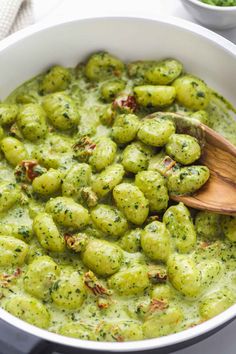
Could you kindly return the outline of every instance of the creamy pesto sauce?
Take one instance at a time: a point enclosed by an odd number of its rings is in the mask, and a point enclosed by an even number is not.
[[[95,325],[104,320],[113,322],[117,319],[127,320],[132,319],[142,323],[140,317],[137,313],[137,305],[149,300],[149,288],[142,296],[119,296],[114,291],[110,306],[106,309],[101,310],[97,305],[97,298],[90,292],[79,311],[57,308],[50,299],[44,303],[51,315],[51,324],[48,331],[58,332],[60,326],[72,321],[83,321]],[[80,130],[85,131],[96,130],[95,137],[110,135],[110,128],[100,124],[99,113],[104,107],[104,103],[99,98],[99,85],[88,83],[80,74],[78,78],[75,69],[70,69],[73,79],[70,88],[65,91],[77,102],[81,116]],[[210,259],[218,259],[222,265],[221,273],[216,283],[214,283],[201,294],[200,298],[205,294],[228,285],[232,291],[236,292],[236,245],[221,237],[217,242],[221,244],[221,252],[211,254],[201,246],[203,240],[198,237],[198,244],[193,254],[197,262]],[[212,93],[210,103],[207,109],[209,116],[210,126],[236,145],[236,123],[221,98]],[[70,137],[69,133],[58,132],[53,129],[55,139],[59,137],[58,144],[52,142],[50,133],[45,141],[34,144],[26,141],[25,145],[29,153],[37,146],[60,153],[61,160],[59,169],[67,171],[73,164],[73,152],[70,147],[76,142],[77,137]],[[29,264],[37,255],[49,255],[62,267],[68,267],[81,273],[88,271],[78,255],[67,251],[62,254],[57,254],[44,250],[34,237],[30,242],[30,251],[27,260]],[[168,281],[174,295],[171,303],[176,304],[181,308],[185,317],[177,331],[185,329],[201,321],[198,309],[199,299],[188,299],[177,292]],[[42,97],[37,93],[41,75],[17,88],[5,101],[9,103],[15,103],[20,95],[27,95],[29,100],[41,103]],[[32,220],[29,216],[28,205],[23,206],[16,206],[5,214],[1,215],[1,223],[32,225]],[[1,289],[2,295],[0,303],[3,308],[7,300],[14,294],[25,294],[23,280],[28,264],[24,264],[21,268],[22,273],[16,280],[12,282],[9,289]],[[133,253],[124,252],[124,261],[121,270],[129,265],[140,264],[151,264],[150,260],[141,253]],[[0,181],[14,181],[14,175],[11,167],[2,159],[0,163]],[[60,141],[69,142],[67,151],[60,151]],[[39,200],[34,206],[40,210],[45,206],[45,200]],[[1,273],[11,273],[16,269],[11,267],[7,269],[2,269]],[[173,106],[168,109],[179,111],[184,108]],[[131,81],[127,81],[126,92],[130,91]],[[106,278],[102,282],[106,285]],[[109,239],[110,242],[116,242]]]
[[[234,112],[230,113],[229,108],[231,108],[228,104],[228,102],[222,98],[222,96],[217,95],[213,93],[212,98],[209,105],[207,109],[208,114],[209,114],[210,127],[218,132],[235,145],[236,145],[236,121],[233,117]]]

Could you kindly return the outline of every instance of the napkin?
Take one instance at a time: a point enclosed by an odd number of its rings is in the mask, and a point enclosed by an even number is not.
[[[33,13],[32,4],[31,0],[0,0],[0,40],[12,33],[24,27],[33,23]]]

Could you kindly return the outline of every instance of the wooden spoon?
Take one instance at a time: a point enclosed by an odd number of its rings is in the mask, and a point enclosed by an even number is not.
[[[180,114],[161,112],[152,114],[147,118],[160,117],[170,119],[174,121],[178,133],[188,134],[197,138],[202,148],[202,153],[200,158],[197,162],[208,167],[210,171],[210,177],[206,184],[192,195],[171,195],[170,198],[175,201],[182,202],[188,206],[197,209],[206,210],[222,214],[232,215],[236,216],[236,147],[219,134],[207,126],[194,119],[186,117]]]

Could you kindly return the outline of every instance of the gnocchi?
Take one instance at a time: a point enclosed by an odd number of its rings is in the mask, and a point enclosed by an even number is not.
[[[202,79],[189,72],[179,60],[172,58],[137,61],[126,64],[114,55],[104,51],[92,54],[73,69],[56,64],[18,88],[0,103],[0,253],[0,306],[12,314],[31,324],[62,335],[85,340],[102,341],[133,341],[169,335],[216,316],[236,302],[235,291],[236,217],[204,211],[197,211],[174,201],[176,195],[192,194],[205,185],[210,177],[210,169],[199,164],[204,150],[204,144],[180,129],[167,112],[183,114],[190,123],[199,120],[235,143],[236,122],[223,108],[222,99]]]

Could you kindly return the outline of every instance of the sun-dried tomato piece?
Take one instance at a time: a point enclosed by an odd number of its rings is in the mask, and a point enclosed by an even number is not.
[[[167,170],[168,170],[173,167],[176,163],[176,161],[174,161],[171,157],[167,156],[165,156],[164,160],[163,158],[163,163]]]
[[[164,177],[165,176],[169,175],[168,174],[176,164],[176,160],[175,162],[171,157],[167,156],[165,156],[163,160],[162,159],[161,163],[163,170]]]
[[[107,309],[110,305],[110,299],[107,297],[98,297],[97,300],[97,304],[100,309]]]
[[[181,166],[174,160],[169,156],[167,155],[163,157],[162,157],[156,162],[153,164],[153,168],[163,175],[165,177],[167,177],[177,169]]]
[[[18,268],[14,271],[13,276],[15,277],[19,277],[17,276],[21,275],[22,272],[20,268]]]
[[[152,283],[156,284],[157,283],[165,283],[167,280],[167,271],[164,267],[158,266],[150,266],[148,272],[148,276]]]
[[[113,108],[122,112],[132,113],[136,111],[138,106],[136,100],[134,96],[130,95],[121,95],[123,96],[118,96],[113,102]]]
[[[6,273],[0,274],[0,287],[4,288],[8,288],[13,280],[14,280],[21,275],[21,270],[22,269],[18,268],[12,273],[14,274],[4,274]]]
[[[73,145],[73,149],[75,154],[75,157],[79,159],[80,161],[84,162],[88,161],[89,157],[92,155],[93,151],[96,147],[96,144],[93,142],[89,136],[83,136]]]
[[[82,198],[87,205],[89,207],[93,207],[97,205],[98,199],[97,194],[93,191],[91,187],[82,187],[80,191],[81,195]]]
[[[149,312],[152,313],[156,311],[162,311],[168,308],[169,306],[169,305],[165,300],[153,299],[152,300],[149,308]]]
[[[75,252],[81,252],[85,247],[87,245],[88,239],[87,235],[83,233],[79,233],[74,235],[66,234],[65,233],[64,238],[66,242],[67,247]]]
[[[157,299],[152,299],[151,302],[143,302],[138,305],[137,310],[137,314],[144,319],[146,319],[150,317],[155,313],[160,312],[165,310],[169,307],[169,303],[165,300]]]
[[[20,164],[16,166],[15,173],[15,174],[17,181],[22,182],[31,182],[37,177],[41,175],[47,171],[46,169],[39,165],[37,160],[22,160]]]
[[[84,276],[84,282],[87,287],[92,291],[95,296],[109,296],[112,294],[111,290],[105,288],[99,281],[95,275],[92,271],[88,271]]]

